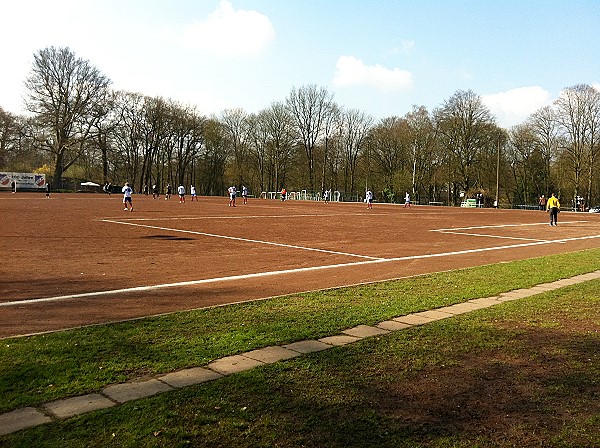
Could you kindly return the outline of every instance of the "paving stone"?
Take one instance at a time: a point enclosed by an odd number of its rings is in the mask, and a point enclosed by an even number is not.
[[[170,373],[159,378],[162,381],[175,388],[179,388],[198,384],[217,379],[223,376],[222,375],[212,370],[200,367],[196,367]]]
[[[421,315],[412,314],[410,315],[401,316],[391,319],[394,321],[410,325],[420,325],[428,323],[432,321],[432,319],[428,317]]]
[[[454,316],[452,314],[444,312],[445,311],[435,310],[431,310],[413,314],[416,316],[424,317],[431,320],[432,321],[444,319]]]
[[[332,348],[332,345],[325,343],[321,341],[313,340],[306,340],[288,344],[283,346],[284,348],[298,352],[303,354],[315,352],[327,349]]]
[[[92,411],[111,407],[116,405],[116,403],[103,395],[97,394],[88,394],[90,395],[85,395],[56,401],[44,404],[43,408],[50,412],[58,418],[66,418]]]
[[[348,335],[335,335],[333,336],[325,337],[318,340],[318,341],[334,346],[341,346],[349,344],[357,341],[361,339],[361,338]]]
[[[240,355],[235,355],[223,358],[222,358],[209,363],[208,368],[224,375],[227,375],[248,370],[264,364],[263,362]]]
[[[570,278],[567,279],[563,279],[553,282],[556,285],[558,285],[562,287],[569,286],[579,283]]]
[[[521,290],[516,290],[500,294],[498,298],[499,301],[503,301],[516,300],[526,298],[536,294],[536,292],[529,289],[519,289]]]
[[[572,278],[577,279],[582,282],[587,281],[598,279],[600,278],[600,271],[594,271],[596,272],[592,272],[584,274],[582,274],[574,277]]]
[[[244,356],[260,361],[264,363],[272,363],[300,356],[300,352],[289,350],[286,348],[278,346],[271,346],[260,349],[251,351],[243,354]]]
[[[482,306],[475,303],[463,302],[465,303],[461,303],[442,308],[439,310],[446,312],[456,315],[466,313],[483,308]]]
[[[537,285],[531,288],[532,291],[536,291],[537,293],[551,291],[557,289],[554,285],[546,284],[540,284],[542,285]]]
[[[501,302],[506,302],[511,301],[518,300],[530,297],[538,293],[536,292],[532,292],[529,294],[502,294],[498,297],[498,301]]]
[[[103,391],[104,394],[110,398],[120,403],[147,397],[170,390],[172,390],[172,387],[156,379],[152,379],[144,382],[133,382],[118,384],[106,387]]]
[[[4,414],[0,414],[0,435],[9,434],[24,429],[51,422],[51,418],[35,408],[31,407],[27,407],[19,409]]]
[[[411,327],[412,325],[392,320],[387,320],[389,321],[383,321],[376,325],[379,328],[390,331],[395,331],[400,330]]]
[[[352,336],[363,338],[375,336],[385,334],[390,332],[380,328],[364,325],[360,325],[343,331],[342,333]]]
[[[491,297],[475,299],[470,300],[469,303],[474,303],[479,305],[488,306],[492,306],[496,305],[500,303],[498,295],[494,297]]]

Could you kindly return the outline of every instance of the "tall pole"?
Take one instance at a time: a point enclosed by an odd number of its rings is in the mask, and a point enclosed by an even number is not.
[[[498,207],[499,205],[499,175],[500,155],[500,137],[498,137],[497,150],[497,160],[496,191],[495,206]]]

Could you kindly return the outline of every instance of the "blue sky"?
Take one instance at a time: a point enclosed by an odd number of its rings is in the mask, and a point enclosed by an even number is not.
[[[225,109],[239,107],[254,113],[276,101],[283,101],[293,88],[311,84],[326,87],[341,106],[363,110],[377,119],[407,114],[415,104],[433,110],[459,90],[471,89],[480,96],[505,128],[522,122],[529,114],[557,98],[563,88],[583,83],[600,87],[600,32],[600,0],[551,1],[514,0],[494,1],[304,0],[22,0],[4,4],[0,16],[0,39],[3,56],[0,72],[0,107],[14,113],[22,113],[23,82],[30,70],[33,53],[48,46],[67,46],[80,57],[88,60],[113,81],[113,88],[160,96],[196,106],[202,114],[218,114]]]

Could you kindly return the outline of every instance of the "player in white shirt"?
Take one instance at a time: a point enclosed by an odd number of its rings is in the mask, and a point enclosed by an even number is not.
[[[190,188],[191,190],[191,201],[194,201],[194,198],[197,202],[198,201],[197,194],[196,195],[196,190],[195,186],[192,185]]]
[[[233,206],[234,207],[236,206],[235,203],[237,192],[237,190],[235,186],[232,186],[228,188],[229,196],[229,206]]]
[[[178,190],[179,200],[180,203],[184,203],[185,201],[185,187],[182,185],[180,185],[177,190]]]
[[[125,183],[125,185],[122,189],[122,191],[124,195],[123,200],[124,206],[124,210],[128,210],[132,212],[133,211],[132,198],[132,193],[133,191],[129,184],[130,183]]]

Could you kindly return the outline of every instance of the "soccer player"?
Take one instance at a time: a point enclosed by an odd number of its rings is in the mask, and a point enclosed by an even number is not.
[[[191,191],[191,201],[194,201],[194,198],[197,202],[198,200],[195,186],[193,185],[190,187]]]
[[[132,198],[132,189],[129,184],[129,183],[126,182],[124,188],[123,186],[122,191],[124,194],[123,200],[124,206],[124,210],[126,211],[128,210],[132,212],[133,211]]]
[[[229,196],[229,206],[231,206],[236,207],[235,203],[237,192],[237,190],[235,186],[231,186],[228,188]]]
[[[179,202],[181,203],[185,203],[185,187],[182,185],[181,184],[178,188]]]
[[[242,191],[243,203],[244,205],[247,204],[248,196],[248,189],[244,184],[242,187]]]
[[[367,190],[366,195],[367,208],[370,209],[372,209],[373,198],[373,194],[371,190]]]
[[[557,216],[560,209],[560,204],[554,193],[553,192],[551,196],[547,201],[547,210],[549,211],[550,219],[550,226],[556,226],[557,224]]]

